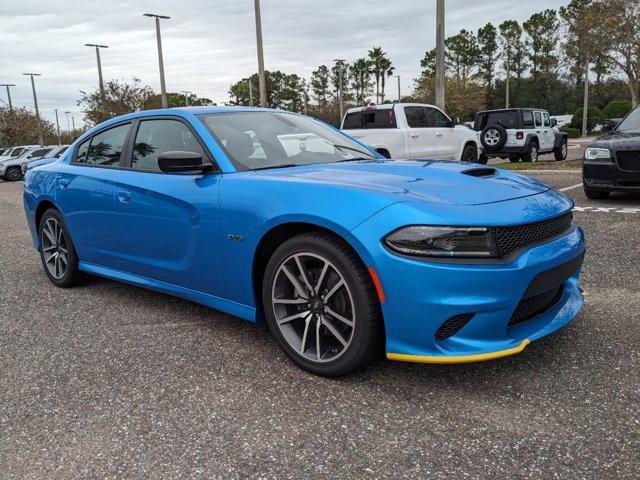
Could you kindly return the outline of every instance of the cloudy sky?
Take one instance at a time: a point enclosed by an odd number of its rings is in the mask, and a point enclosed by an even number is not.
[[[152,19],[141,16],[146,12],[172,16],[161,24],[167,87],[169,91],[188,90],[218,102],[227,102],[229,85],[256,70],[255,26],[252,0],[204,0],[128,1],[6,0],[0,4],[0,83],[14,83],[12,98],[14,105],[33,107],[33,102],[29,80],[22,72],[43,73],[35,80],[42,116],[54,119],[54,108],[71,111],[79,125],[83,117],[76,104],[80,91],[97,88],[97,70],[94,50],[84,46],[85,42],[109,45],[109,49],[101,51],[105,80],[139,78],[159,91],[159,81],[154,24]],[[344,58],[350,61],[365,55],[369,48],[380,45],[388,54],[402,78],[403,93],[409,93],[412,81],[419,73],[419,62],[426,50],[433,48],[435,39],[435,0],[261,0],[266,69],[278,69],[307,77],[319,64],[330,64],[333,58]],[[568,0],[446,0],[446,35],[454,34],[463,28],[475,30],[488,22],[499,23],[506,19],[526,20],[532,13],[566,4]],[[4,88],[0,93],[0,101],[7,102]],[[66,119],[61,118],[61,128],[66,127]]]

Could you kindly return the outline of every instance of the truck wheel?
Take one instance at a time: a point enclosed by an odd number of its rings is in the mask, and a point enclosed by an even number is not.
[[[5,179],[8,181],[17,181],[21,179],[22,175],[20,167],[9,167],[5,173]]]
[[[479,155],[478,162],[480,164],[486,165],[488,161],[489,157],[485,154],[483,153]]]
[[[482,144],[487,151],[498,151],[504,146],[507,140],[507,131],[502,125],[496,124],[491,124],[483,129],[480,135],[480,139]]]
[[[582,187],[584,188],[584,192],[588,199],[595,200],[600,200],[605,199],[609,197],[610,193],[609,191],[598,190],[594,190],[587,187]]]
[[[535,162],[538,160],[538,156],[539,152],[537,143],[533,142],[531,142],[531,143],[528,150],[526,154],[524,154],[522,160],[525,162]]]
[[[567,140],[566,138],[561,141],[561,142],[560,146],[555,149],[554,150],[554,156],[556,161],[562,161],[566,159],[568,154],[568,145]]]
[[[461,161],[477,163],[478,159],[478,150],[476,146],[470,143],[465,146],[462,153]]]

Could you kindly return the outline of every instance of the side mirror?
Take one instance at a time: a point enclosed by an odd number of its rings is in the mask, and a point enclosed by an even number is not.
[[[558,123],[557,120],[558,119],[552,118],[550,119],[551,125],[551,127],[556,127]]]
[[[213,168],[211,164],[205,163],[201,154],[195,152],[181,151],[168,151],[159,155],[157,161],[159,169],[163,172],[168,173],[204,172],[211,170]]]
[[[459,117],[453,117],[450,123],[451,127],[455,127],[455,126],[460,124],[460,120]]]
[[[619,122],[615,120],[606,120],[603,125],[602,131],[610,132],[614,131],[617,126]]]

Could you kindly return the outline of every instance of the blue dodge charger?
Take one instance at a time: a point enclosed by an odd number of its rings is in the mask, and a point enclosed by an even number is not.
[[[34,246],[38,249],[46,275],[57,287],[72,287],[86,272],[179,296],[254,322],[266,322],[282,350],[297,366],[319,375],[340,376],[364,366],[384,350],[388,359],[427,363],[459,363],[492,359],[519,353],[530,343],[564,326],[576,316],[584,302],[578,282],[585,246],[583,231],[572,224],[572,201],[538,180],[475,164],[431,160],[417,161],[389,161],[366,146],[323,123],[301,115],[279,111],[237,107],[198,107],[139,112],[103,122],[80,137],[60,159],[28,170],[24,186],[24,204]]]

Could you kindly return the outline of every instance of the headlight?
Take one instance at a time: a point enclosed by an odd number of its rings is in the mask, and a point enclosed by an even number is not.
[[[469,228],[461,227],[419,226],[409,226],[393,232],[384,238],[385,245],[390,249],[398,253],[414,256],[433,257],[464,257],[468,258],[479,257],[499,257],[491,229],[473,227]]]
[[[587,148],[585,152],[585,159],[591,160],[600,159],[607,159],[611,158],[610,150],[603,148]]]

